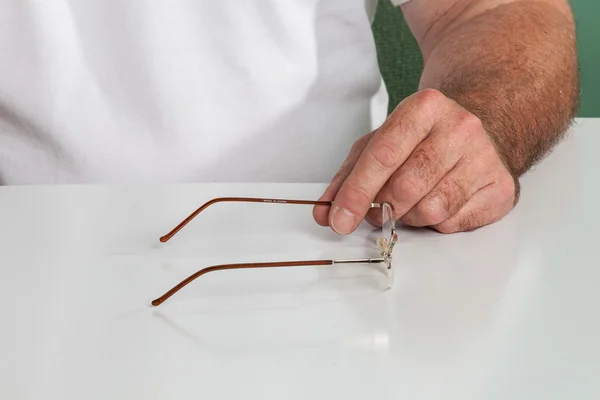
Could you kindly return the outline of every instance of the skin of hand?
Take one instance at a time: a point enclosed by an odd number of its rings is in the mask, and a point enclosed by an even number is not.
[[[315,207],[315,219],[323,225],[329,225],[336,233],[345,234],[352,232],[365,216],[373,224],[381,224],[379,212],[368,213],[371,202],[383,200],[391,201],[395,213],[405,224],[419,227],[430,226],[444,233],[469,230],[498,220],[509,212],[515,203],[516,195],[515,181],[496,152],[493,141],[484,129],[480,119],[455,102],[434,89],[425,89],[403,100],[380,128],[358,140],[341,168],[321,198],[335,201],[330,210]]]
[[[369,209],[371,202],[389,201],[394,209],[394,216],[409,226],[430,227],[442,233],[469,231],[498,221],[513,209],[519,198],[519,177],[556,144],[570,123],[576,108],[578,88],[575,46],[571,14],[562,0],[482,0],[478,1],[442,0],[433,3],[422,0],[411,0],[403,10],[424,54],[425,66],[419,91],[403,100],[379,128],[356,141],[343,164],[320,199],[334,201],[330,208],[314,207],[313,214],[316,221],[340,234],[350,234],[365,219],[375,225],[380,225],[380,213]],[[447,8],[436,11],[432,4]]]

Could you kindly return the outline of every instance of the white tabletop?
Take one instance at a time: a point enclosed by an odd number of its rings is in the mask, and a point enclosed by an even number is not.
[[[371,227],[365,225],[349,237],[341,237],[313,223],[310,206],[265,204],[218,204],[210,208],[166,244],[157,239],[203,202],[216,196],[248,196],[317,199],[325,185],[284,184],[13,187],[0,187],[0,299],[4,312],[0,332],[0,399],[9,399],[426,399],[598,399],[600,388],[600,268],[598,228],[600,224],[600,120],[578,120],[569,139],[523,180],[522,198],[517,208],[501,222],[474,232],[451,235],[399,227],[400,241],[395,250],[395,283],[388,291],[380,273],[370,265],[218,271],[198,279],[159,307],[150,307],[150,301],[190,274],[203,267],[221,263],[363,257],[373,255]]]

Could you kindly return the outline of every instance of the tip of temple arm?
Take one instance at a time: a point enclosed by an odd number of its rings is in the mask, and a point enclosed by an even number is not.
[[[186,225],[188,221],[179,225],[171,231],[160,238],[160,242],[164,243],[171,239],[176,233]]]
[[[197,209],[168,233],[160,238],[160,242],[165,243],[170,239],[180,230],[199,214],[203,211],[209,206],[215,203],[225,201],[231,201],[231,199],[225,198],[216,198],[211,200],[210,200]]]

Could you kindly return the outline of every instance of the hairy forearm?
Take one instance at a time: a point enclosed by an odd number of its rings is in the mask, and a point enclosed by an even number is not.
[[[437,32],[440,38],[431,48],[425,50],[425,66],[420,86],[438,89],[481,119],[486,130],[493,139],[499,154],[514,177],[518,178],[552,149],[558,143],[569,126],[576,111],[579,89],[574,24],[569,16],[550,4],[534,1],[522,1],[501,5],[449,26]]]

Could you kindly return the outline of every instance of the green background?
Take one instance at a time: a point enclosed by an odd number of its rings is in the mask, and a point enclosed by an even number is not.
[[[417,44],[409,29],[404,21],[401,10],[393,6],[389,0],[379,0],[373,28],[381,72],[390,98],[389,110],[393,109],[401,100],[417,90],[419,78],[423,67],[423,61]],[[576,19],[578,54],[581,84],[580,108],[578,113],[578,117],[600,117],[600,0],[571,0],[570,3]]]

